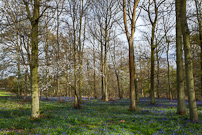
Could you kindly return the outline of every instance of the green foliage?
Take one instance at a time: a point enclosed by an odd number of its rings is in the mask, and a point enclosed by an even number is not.
[[[24,80],[23,82],[21,78],[19,81],[16,77],[11,76],[3,80],[1,80],[2,85],[1,83],[2,86],[0,87],[4,88],[7,92],[9,92],[17,94],[18,92],[18,85],[19,85],[21,90],[22,90],[22,86],[24,86]],[[13,96],[12,94],[11,96]]]
[[[30,120],[31,107],[31,103],[22,101],[17,99],[0,99],[0,125],[1,129],[0,134],[15,134],[19,133],[30,134],[74,134],[82,135],[89,134],[95,134],[99,135],[108,134],[106,135],[112,134],[119,135],[117,134],[125,135],[134,134],[132,135],[143,134],[147,135],[158,134],[196,134],[202,132],[201,126],[202,122],[196,123],[191,123],[188,118],[188,116],[181,116],[176,114],[176,101],[171,101],[164,99],[156,99],[156,105],[150,105],[149,99],[145,98],[140,98],[140,102],[137,103],[138,111],[128,111],[129,104],[130,104],[129,100],[125,100],[114,102],[102,102],[97,100],[89,101],[85,101],[82,105],[83,109],[73,109],[72,106],[73,102],[69,100],[65,100],[69,102],[65,102],[60,104],[56,101],[40,101],[40,109],[41,117],[38,119]],[[199,113],[200,119],[202,119],[202,103],[200,102],[198,103]]]

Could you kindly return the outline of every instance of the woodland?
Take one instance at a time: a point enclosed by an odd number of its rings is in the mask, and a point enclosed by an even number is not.
[[[198,135],[202,134],[202,18],[202,0],[197,0],[0,0],[0,130],[0,134],[79,134],[83,135],[88,134],[142,134],[148,135],[169,134],[177,134]]]

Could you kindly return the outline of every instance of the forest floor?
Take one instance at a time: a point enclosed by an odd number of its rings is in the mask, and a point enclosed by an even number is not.
[[[167,99],[156,99],[156,105],[150,105],[150,98],[140,98],[140,102],[137,105],[137,111],[128,111],[129,107],[130,101],[126,99],[114,101],[104,102],[99,100],[93,99],[89,101],[85,98],[82,104],[82,109],[74,109],[72,106],[73,100],[63,96],[63,103],[59,103],[57,98],[50,98],[50,100],[44,100],[40,101],[40,107],[41,115],[40,119],[32,120],[30,119],[31,109],[31,102],[29,101],[25,102],[21,99],[5,98],[0,98],[0,134],[39,134],[43,135],[50,134],[58,135],[62,134],[77,135],[95,134],[102,135],[128,135],[132,134],[135,135],[139,134],[150,135],[156,135],[165,134],[174,135],[178,134],[189,135],[202,135],[202,102],[198,101],[197,102],[200,121],[199,123],[193,123],[189,121],[189,115],[184,116],[180,116],[176,114],[177,100],[170,101]]]

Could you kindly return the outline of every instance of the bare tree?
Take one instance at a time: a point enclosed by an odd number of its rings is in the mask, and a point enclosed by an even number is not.
[[[38,28],[40,16],[39,10],[40,8],[40,1],[38,0],[34,0],[34,8],[32,9],[29,8],[29,2],[25,0],[23,0],[24,3],[26,7],[26,11],[32,27],[31,32],[31,42],[32,46],[31,53],[31,70],[30,68],[31,75],[31,79],[32,97],[32,105],[31,110],[32,108],[31,114],[31,118],[39,118],[40,115],[39,110],[39,97],[38,92],[39,94],[38,85]]]
[[[181,27],[182,31],[184,45],[185,61],[186,79],[186,83],[188,95],[189,106],[190,114],[190,120],[194,122],[198,122],[199,121],[198,112],[196,101],[195,94],[194,85],[193,70],[192,63],[192,59],[190,47],[190,34],[187,22],[186,9],[186,0],[181,0],[180,2],[181,6],[180,11]]]
[[[160,6],[166,1],[164,0],[160,1],[154,0],[149,0],[146,7],[145,5],[142,6],[143,8],[147,13],[149,20],[150,23],[152,27],[151,34],[151,39],[150,43],[151,47],[151,88],[150,92],[151,104],[155,104],[154,86],[154,76],[155,72],[154,74],[155,60],[155,50],[157,46],[157,44],[155,44],[155,35],[157,22],[159,18],[159,16],[161,12],[162,11],[158,11],[160,10]],[[153,4],[153,8],[152,6]]]
[[[130,80],[130,110],[136,110],[135,95],[135,89],[134,85],[135,87],[134,80],[134,50],[133,43],[135,30],[136,18],[136,12],[137,6],[139,2],[139,0],[135,0],[134,3],[130,3],[129,1],[123,0],[123,16],[125,28],[126,36],[128,41],[129,49],[129,64]],[[128,21],[127,18],[127,12],[131,12],[130,11],[128,8],[128,6],[131,6],[126,4],[132,4],[133,6],[132,15],[128,17],[132,19],[131,20],[130,26],[131,30],[130,33],[129,33],[127,21]]]

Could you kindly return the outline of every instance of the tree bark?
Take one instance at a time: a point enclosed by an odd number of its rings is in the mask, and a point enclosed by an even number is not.
[[[169,42],[166,36],[167,46],[167,64],[168,68],[167,75],[168,82],[169,96],[169,100],[172,101],[172,93],[171,89],[170,76],[170,65],[168,56],[169,52]]]
[[[181,15],[180,13],[181,21],[181,26],[183,37],[184,46],[185,60],[186,79],[186,83],[188,95],[189,106],[190,114],[190,120],[194,122],[198,122],[199,120],[197,107],[195,95],[194,84],[193,72],[192,61],[191,51],[190,40],[190,33],[188,28],[186,12],[186,0],[181,0]]]
[[[32,27],[31,32],[31,43],[32,47],[31,52],[32,55],[31,60],[31,87],[32,93],[31,98],[32,96],[31,113],[31,117],[32,119],[39,118],[40,115],[39,110],[39,97],[38,80],[38,33],[39,15],[39,9],[40,7],[39,0],[34,0],[34,6],[33,13],[33,17],[31,18],[30,19]],[[29,15],[30,11],[29,13],[28,5],[26,5],[27,12],[30,17],[32,15]]]
[[[101,89],[102,100],[104,100],[104,70],[103,57],[103,46],[101,41],[101,87],[102,91]],[[101,38],[101,40],[102,40],[102,39]]]
[[[57,91],[59,95],[59,102],[62,102],[61,95],[60,83],[59,68],[60,54],[60,50],[59,35],[59,25],[60,27],[59,20],[59,15],[60,17],[58,9],[59,7],[58,8],[59,3],[57,3],[57,34],[56,32],[57,36]]]
[[[132,14],[131,27],[131,36],[129,33],[127,25],[127,20],[126,5],[127,7],[126,2],[126,0],[123,0],[123,12],[124,24],[127,38],[129,46],[129,65],[130,81],[130,110],[136,110],[135,95],[134,78],[134,54],[133,41],[135,30],[135,15],[137,6],[139,2],[139,0],[135,0]]]
[[[157,97],[160,98],[159,86],[160,84],[159,76],[160,72],[160,66],[159,68],[160,65],[159,60],[158,51],[156,51],[157,65]]]
[[[95,43],[93,43],[93,59],[94,71],[93,75],[95,75],[93,76],[94,80],[94,85],[93,83],[94,87],[93,85],[94,91],[94,95],[95,99],[97,99],[97,95],[96,84],[96,78],[94,77],[96,77],[95,68],[96,68],[95,65]],[[94,40],[94,39],[93,38],[93,40]]]
[[[117,84],[119,96],[120,101],[122,98],[120,86],[119,75],[119,73],[116,69],[116,51],[115,47],[116,49],[115,42],[114,40],[114,63],[113,61],[114,65],[114,69],[117,80]],[[121,64],[122,64],[122,63],[121,62]],[[115,95],[114,94],[114,96],[115,96]]]
[[[73,34],[74,40],[73,38],[74,52],[74,107],[76,108],[80,108],[80,105],[78,100],[79,100],[78,90],[78,86],[76,85],[78,85],[77,80],[78,76],[77,78],[77,53],[76,38],[76,25],[75,27],[76,16],[73,16]],[[75,14],[76,10],[75,8],[76,4],[76,1],[73,6],[73,11]]]
[[[182,32],[181,28],[180,11],[180,0],[176,0],[175,4],[176,8],[176,47],[177,63],[177,103],[177,114],[184,115],[184,114],[186,115],[187,114],[187,110],[185,100],[184,83],[183,63],[183,59],[182,40]]]
[[[105,87],[104,92],[104,101],[108,101],[108,96],[107,83],[107,51],[108,53],[107,46],[107,33],[106,31],[105,38],[105,49],[104,62],[104,83]]]
[[[26,69],[25,76],[25,82],[24,95],[24,100],[27,100],[27,93],[28,85],[27,87],[28,77],[28,69]]]
[[[17,95],[20,99],[21,95],[21,77],[20,68],[21,70],[20,65],[20,49],[19,40],[18,35],[19,37],[18,32],[16,36],[17,36],[17,42],[16,40],[17,44],[17,64],[18,70],[17,74],[18,76],[17,81],[17,85],[18,93]]]
[[[152,26],[152,31],[151,46],[151,85],[150,94],[151,102],[149,103],[154,104],[155,104],[155,100],[154,89],[154,69],[155,63],[154,65],[155,60],[154,56],[155,52],[154,39],[155,26]]]
[[[157,5],[156,0],[154,0],[155,7],[154,11],[155,9],[155,18],[153,22],[151,18],[150,10],[148,10],[148,14],[150,21],[150,22],[152,25],[152,29],[151,44],[151,85],[150,94],[151,102],[149,103],[154,104],[157,102],[155,102],[154,87],[155,83],[154,82],[154,77],[155,71],[154,73],[155,67],[155,53],[156,45],[154,44],[155,32],[156,25],[158,17],[158,9]]]
[[[134,78],[135,92],[135,96],[136,102],[139,102],[139,99],[137,85],[137,81],[136,70],[136,66],[135,57],[135,53],[134,56]]]
[[[196,12],[198,24],[199,30],[199,44],[201,49],[200,54],[200,62],[201,70],[200,68],[201,72],[201,87],[200,85],[201,89],[201,101],[202,99],[202,18],[201,20],[202,17],[200,4],[198,0],[195,0]]]

